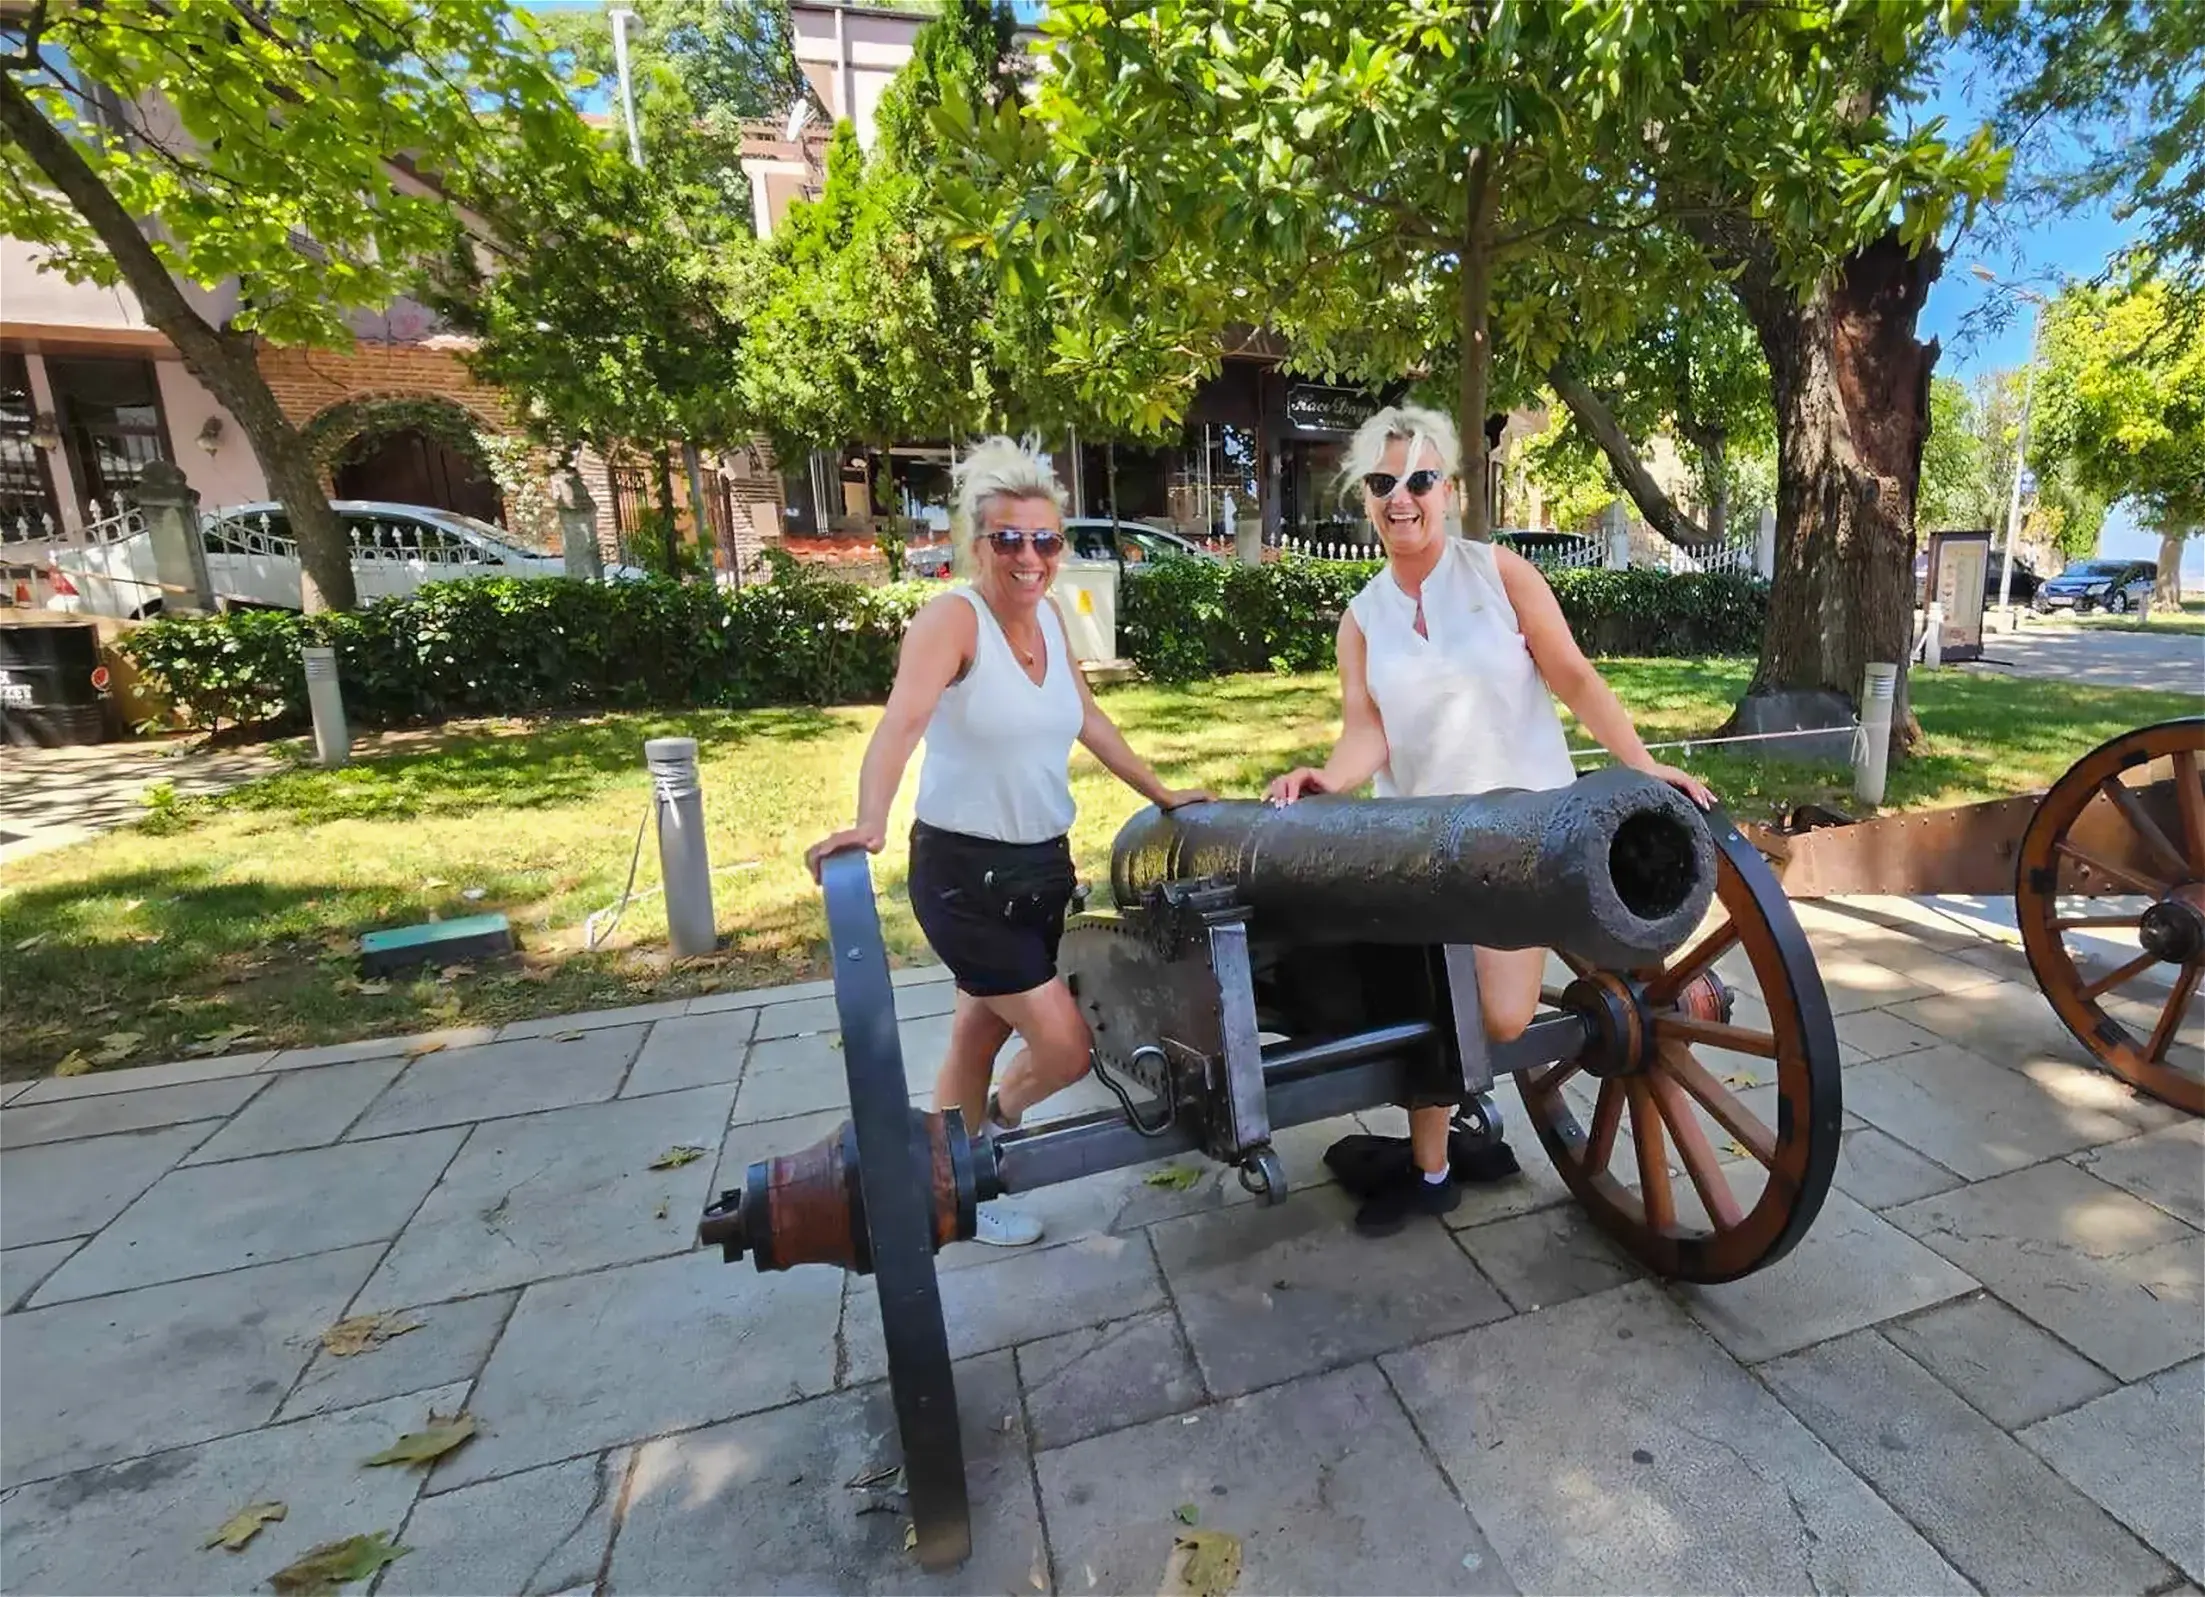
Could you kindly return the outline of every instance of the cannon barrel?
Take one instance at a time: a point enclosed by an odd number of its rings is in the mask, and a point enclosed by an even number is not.
[[[1555,948],[1609,968],[1654,963],[1681,944],[1701,922],[1714,892],[1718,860],[1706,818],[1675,788],[1627,768],[1606,768],[1554,790],[1497,789],[1480,795],[1368,799],[1314,795],[1284,807],[1253,800],[1203,802],[1167,812],[1149,806],[1124,823],[1112,848],[1112,892],[1120,909],[1135,908],[1166,883],[1229,882],[1250,913],[1253,934],[1303,944],[1363,943]]]

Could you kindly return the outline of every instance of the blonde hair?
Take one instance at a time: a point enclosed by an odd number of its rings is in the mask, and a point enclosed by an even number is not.
[[[988,436],[963,453],[951,473],[955,497],[952,519],[952,567],[959,576],[969,576],[974,569],[973,546],[989,503],[997,498],[1048,499],[1063,516],[1069,498],[1040,447],[1040,438],[1031,434],[1019,441],[1003,435]]]
[[[1421,443],[1430,445],[1445,476],[1451,479],[1458,475],[1460,460],[1459,436],[1451,418],[1436,410],[1416,405],[1386,406],[1375,413],[1354,433],[1347,448],[1338,483],[1343,497],[1359,502],[1361,478],[1377,470],[1391,441],[1398,438],[1409,440],[1408,471],[1415,471]]]

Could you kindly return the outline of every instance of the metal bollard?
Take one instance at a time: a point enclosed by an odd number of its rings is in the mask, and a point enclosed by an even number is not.
[[[333,647],[310,647],[302,650],[318,763],[325,768],[342,767],[349,760],[349,739]]]
[[[716,945],[716,932],[697,758],[697,742],[694,738],[671,737],[646,740],[645,755],[654,786],[661,870],[672,950],[677,958],[711,953]]]
[[[1894,714],[1897,665],[1885,663],[1870,663],[1866,665],[1854,762],[1854,793],[1861,804],[1879,806],[1884,798],[1891,726]]]

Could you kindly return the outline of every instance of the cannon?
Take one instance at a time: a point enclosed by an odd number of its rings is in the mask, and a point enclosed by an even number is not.
[[[1290,807],[1226,800],[1135,814],[1114,840],[1108,906],[1069,918],[1059,963],[1092,1028],[1091,1069],[1119,1106],[975,1137],[958,1112],[911,1107],[866,855],[844,850],[822,866],[851,1119],[811,1147],[755,1162],[704,1211],[699,1240],[765,1271],[822,1263],[875,1277],[919,1563],[932,1571],[960,1564],[971,1548],[963,1457],[934,1253],[972,1235],[978,1202],[1193,1151],[1230,1166],[1259,1202],[1284,1202],[1290,1186],[1272,1139],[1280,1131],[1384,1105],[1453,1105],[1462,1135],[1497,1142],[1496,1080],[1514,1076],[1527,1119],[1572,1191],[1609,1235],[1661,1276],[1697,1282],[1732,1281],[1781,1259],[1806,1235],[1832,1183],[1842,1115],[1838,1049],[1829,1005],[1804,934],[1765,862],[1721,809],[1704,814],[1669,786],[1626,769],[1583,774],[1569,788],[1429,799],[1309,797]],[[1472,954],[1476,946],[1550,949],[1570,970],[1519,1036],[1488,1041]]]
[[[2135,1088],[2191,1114],[2205,1114],[2205,1072],[2198,1049],[2176,1041],[2205,971],[2205,717],[2184,717],[2124,732],[2089,751],[2044,792],[1859,821],[1827,810],[1802,806],[1773,827],[1748,827],[1745,834],[1778,870],[1786,897],[1800,901],[1850,894],[1965,895],[2013,898],[2016,923],[2030,970],[2063,1026],[2102,1068]],[[2163,971],[2170,986],[2165,996],[2139,993],[2137,982]]]

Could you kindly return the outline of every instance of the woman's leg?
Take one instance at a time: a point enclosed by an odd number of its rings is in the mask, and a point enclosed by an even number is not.
[[[1080,1079],[1089,1070],[1091,1042],[1088,1026],[1061,975],[1025,993],[982,1000],[1000,1021],[1018,1034],[1023,1045],[1002,1072],[995,1094],[998,1110],[1007,1124],[1016,1125],[1026,1110]]]
[[[934,1105],[937,1112],[960,1107],[968,1134],[980,1131],[995,1058],[1012,1033],[1012,1028],[985,1001],[960,989],[956,991],[949,1045],[937,1076]]]
[[[1484,1028],[1489,1042],[1508,1042],[1521,1035],[1536,1015],[1546,956],[1544,949],[1499,950],[1479,947],[1474,950]],[[1419,1172],[1437,1174],[1448,1169],[1448,1136],[1452,1109],[1445,1105],[1411,1110],[1412,1159]]]

